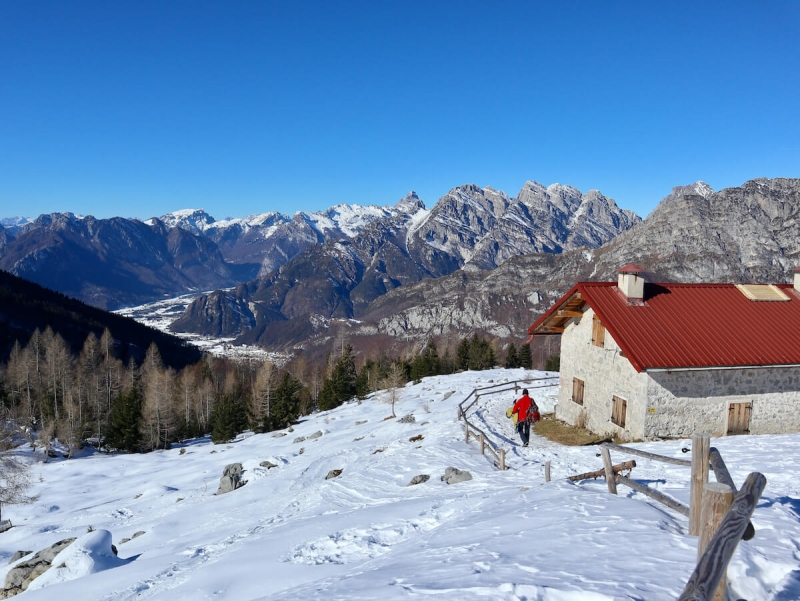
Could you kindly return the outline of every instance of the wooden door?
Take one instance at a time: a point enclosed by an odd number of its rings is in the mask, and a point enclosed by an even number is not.
[[[749,434],[749,429],[752,406],[752,402],[746,402],[742,403],[733,403],[729,404],[728,423],[727,435],[744,434]]]

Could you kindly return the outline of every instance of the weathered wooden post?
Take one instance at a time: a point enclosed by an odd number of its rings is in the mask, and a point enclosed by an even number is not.
[[[748,476],[730,508],[697,565],[678,601],[707,601],[722,579],[723,568],[727,567],[745,531],[759,499],[766,485],[766,479],[762,474],[755,472]]]
[[[701,528],[698,543],[698,552],[697,557],[699,562],[722,521],[733,502],[734,492],[729,485],[720,483],[707,483],[704,487],[701,516]],[[711,601],[725,601],[727,581],[726,571],[724,569],[720,582],[713,596]]]
[[[482,456],[483,454],[484,456],[485,444],[485,440],[483,432],[482,431],[479,435],[480,451]]]
[[[500,464],[499,467],[502,472],[506,469],[505,462],[505,450],[500,448],[499,453],[499,460]]]
[[[551,463],[548,459],[545,464],[545,482],[550,482],[551,480],[550,467],[551,469]]]
[[[465,418],[465,440],[467,444],[469,441],[470,433],[469,428],[469,424]]]
[[[690,498],[690,513],[689,534],[692,536],[698,536],[700,532],[703,489],[708,480],[710,444],[710,436],[706,434],[701,434],[697,433],[692,436],[692,463],[691,467],[692,471]]]
[[[617,492],[615,476],[609,450],[607,447],[602,447],[601,451],[604,467],[605,476],[609,493],[616,495]]]

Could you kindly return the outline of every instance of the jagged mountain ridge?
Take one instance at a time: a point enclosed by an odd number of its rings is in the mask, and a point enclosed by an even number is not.
[[[492,271],[473,273],[458,272],[433,281],[424,281],[392,292],[376,300],[362,316],[365,326],[352,329],[351,336],[380,334],[409,339],[426,340],[429,336],[483,332],[502,338],[520,341],[531,323],[577,281],[614,281],[619,267],[634,261],[646,270],[650,281],[771,283],[791,281],[792,270],[800,264],[800,179],[756,179],[737,187],[714,192],[703,183],[674,189],[644,221],[595,250],[580,249],[558,254],[537,253],[513,257]]]
[[[426,279],[441,277],[460,269],[492,269],[510,257],[535,250],[556,253],[581,245],[598,246],[641,220],[632,212],[619,209],[614,202],[596,191],[582,194],[574,188],[555,184],[547,188],[535,182],[527,182],[518,196],[512,199],[502,192],[473,185],[455,187],[428,212],[416,195],[410,195],[397,204],[406,207],[402,213],[374,220],[352,239],[334,239],[308,248],[266,277],[238,289],[240,301],[214,305],[216,311],[209,313],[207,300],[201,297],[173,325],[174,331],[189,332],[220,331],[221,323],[236,323],[239,327],[224,334],[241,336],[242,342],[268,344],[274,322],[295,319],[297,331],[308,332],[308,324],[332,318],[354,318],[363,314],[372,302],[393,289]],[[244,321],[223,314],[225,310],[238,311],[245,301],[251,312]],[[292,329],[284,324],[282,330]]]

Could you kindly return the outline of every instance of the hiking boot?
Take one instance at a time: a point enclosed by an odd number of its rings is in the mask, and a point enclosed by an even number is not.
[[[524,442],[526,443],[523,443],[523,447],[528,447],[528,442]]]

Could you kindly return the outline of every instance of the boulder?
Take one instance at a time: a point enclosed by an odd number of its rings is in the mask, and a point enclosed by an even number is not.
[[[430,476],[426,474],[422,474],[420,475],[414,476],[410,481],[407,486],[410,486],[420,484],[426,482],[430,479]]]
[[[329,471],[325,479],[328,480],[340,476],[343,471],[342,469],[334,469]]]
[[[12,528],[12,524],[10,520],[3,520],[1,521],[0,522],[0,533],[4,532]]]
[[[413,414],[409,414],[399,419],[399,423],[413,423],[415,422],[415,418]]]
[[[263,461],[260,463],[260,467],[264,467],[268,469],[274,468],[279,466],[269,461]]]
[[[233,463],[227,465],[224,469],[222,477],[220,479],[219,487],[216,493],[218,495],[230,492],[244,485],[244,482],[241,478],[243,471],[242,463]]]
[[[323,432],[322,431],[318,431],[308,436],[307,439],[310,440],[320,438],[323,434]]]
[[[467,471],[458,469],[454,467],[449,467],[445,469],[445,473],[440,479],[448,484],[452,484],[460,482],[468,481],[472,479],[472,475]]]
[[[298,436],[300,437],[296,437],[293,441],[293,444],[296,443],[302,442],[306,440],[306,437],[302,436]]]
[[[131,539],[127,537],[123,537],[119,542],[120,545],[124,544],[128,542],[130,542]]]
[[[288,434],[285,432],[275,432],[271,434],[271,437],[277,438],[286,436]]]
[[[140,536],[145,534],[145,531],[138,531],[134,533],[131,538],[132,539],[138,538]]]
[[[362,425],[367,423],[367,420],[359,420],[355,422],[355,425]]]
[[[38,552],[30,559],[17,564],[7,572],[3,588],[0,592],[0,598],[8,598],[16,595],[26,590],[32,581],[50,568],[53,559],[64,549],[77,539],[69,538],[60,541]]]

